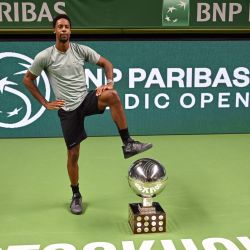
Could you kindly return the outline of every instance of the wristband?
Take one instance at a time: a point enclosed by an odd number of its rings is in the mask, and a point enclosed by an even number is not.
[[[111,79],[107,79],[107,84],[111,83],[114,84],[114,81]]]

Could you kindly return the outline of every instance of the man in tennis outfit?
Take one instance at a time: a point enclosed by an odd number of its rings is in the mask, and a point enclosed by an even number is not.
[[[48,110],[58,110],[58,115],[60,119],[64,138],[67,148],[67,168],[73,194],[70,209],[73,214],[79,214],[83,213],[82,197],[79,189],[78,162],[80,150],[80,143],[88,137],[84,128],[84,120],[87,116],[104,113],[106,107],[110,107],[111,116],[117,127],[123,143],[122,149],[123,149],[124,158],[128,158],[151,148],[153,144],[147,143],[143,143],[134,140],[130,137],[124,111],[118,93],[114,90],[113,73],[113,67],[112,63],[87,46],[77,44],[70,42],[71,26],[71,20],[67,15],[61,14],[54,18],[53,23],[54,32],[56,36],[56,44],[44,50],[37,54],[31,66],[26,73],[23,80],[24,84],[35,98]],[[106,85],[101,86],[92,91],[88,91],[85,77],[84,64],[87,62],[102,67],[104,70],[107,81]],[[42,70],[46,73],[56,98],[56,100],[50,101],[46,100],[35,84],[35,79],[42,74]]]

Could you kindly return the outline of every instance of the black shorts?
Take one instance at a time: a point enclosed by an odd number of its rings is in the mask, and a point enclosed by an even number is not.
[[[84,120],[86,116],[92,116],[90,115],[100,114],[104,113],[105,109],[103,110],[99,110],[98,107],[98,98],[96,95],[96,91],[94,90],[88,93],[84,100],[79,107],[72,111],[66,111],[62,109],[61,108],[58,112],[59,119],[60,118],[63,135],[68,149],[71,149],[82,141],[87,138],[87,135],[84,126]]]

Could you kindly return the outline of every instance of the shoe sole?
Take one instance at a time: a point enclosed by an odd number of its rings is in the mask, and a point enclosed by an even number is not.
[[[71,213],[76,215],[80,215],[84,212],[80,211],[82,212],[73,212],[71,209]]]
[[[70,206],[70,211],[72,214],[79,215],[83,213],[83,210],[79,211],[75,211],[71,209],[71,208]]]
[[[144,149],[138,152],[130,153],[129,153],[125,155],[124,153],[124,158],[127,159],[135,155],[139,154],[148,150],[154,146],[152,144],[148,144]]]

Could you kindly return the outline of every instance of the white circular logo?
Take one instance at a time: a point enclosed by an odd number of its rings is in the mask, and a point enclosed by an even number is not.
[[[27,94],[23,93],[25,88],[23,85],[22,81],[23,76],[31,65],[34,60],[24,55],[19,53],[9,52],[0,53],[0,62],[4,59],[15,58],[23,61],[21,62],[14,62],[18,65],[9,65],[4,64],[4,67],[11,69],[16,68],[13,66],[20,66],[20,65],[24,68],[22,71],[14,72],[9,73],[10,70],[7,71],[6,75],[3,76],[1,71],[0,80],[0,102],[2,97],[4,96],[6,100],[0,103],[0,127],[7,128],[18,128],[26,126],[32,123],[42,116],[42,115],[46,109],[42,106],[39,106],[38,110],[33,111],[31,102]],[[36,81],[37,87],[41,81],[44,85],[44,96],[46,100],[50,100],[50,85],[46,73],[42,72],[41,76],[37,77]],[[12,80],[12,76],[22,75],[22,78],[16,80]],[[19,104],[17,107],[13,99],[19,99]],[[4,106],[8,106],[7,108]]]

